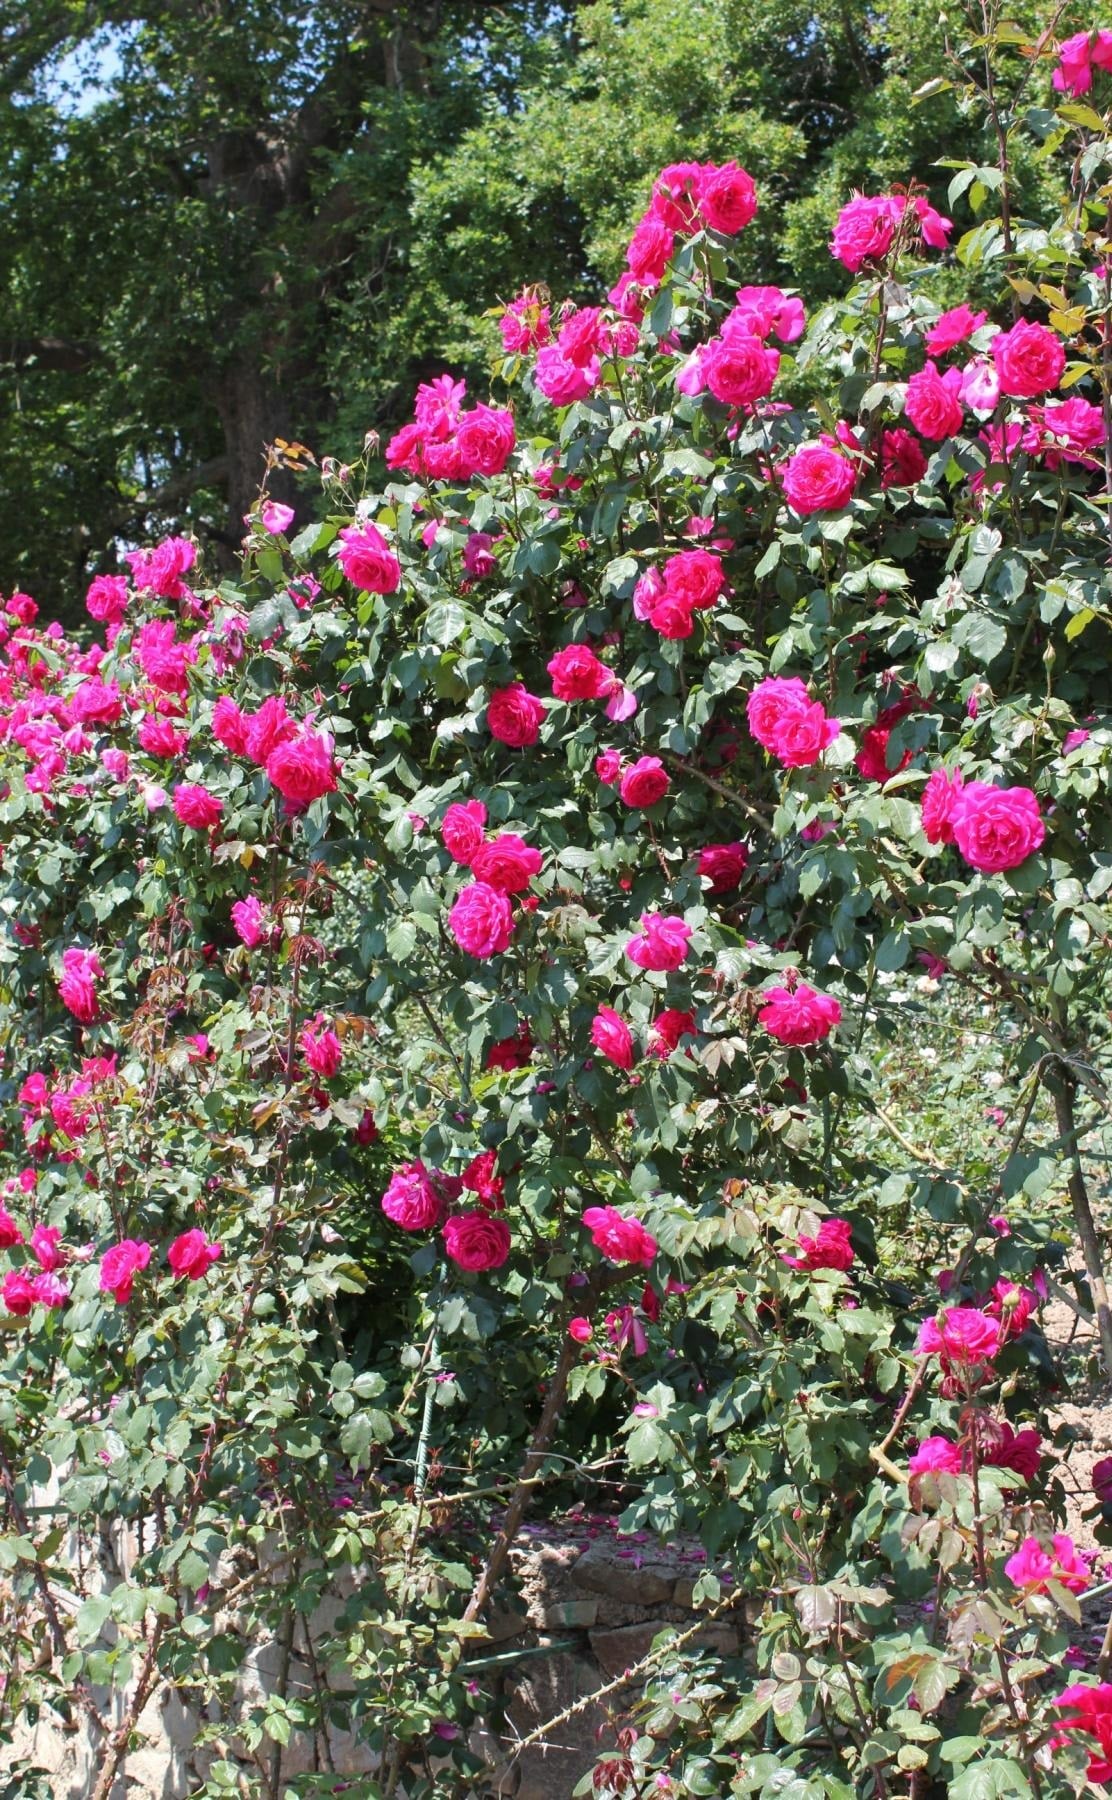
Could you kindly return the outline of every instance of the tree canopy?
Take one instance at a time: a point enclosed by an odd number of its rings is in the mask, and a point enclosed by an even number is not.
[[[617,272],[622,240],[645,200],[652,172],[671,159],[735,157],[754,173],[764,197],[752,239],[757,275],[821,295],[831,281],[825,243],[832,194],[864,181],[945,180],[937,150],[972,155],[980,130],[948,95],[914,107],[911,95],[945,60],[934,0],[638,0],[577,5],[528,0],[486,7],[366,0],[107,0],[94,5],[2,0],[0,100],[0,420],[6,442],[0,496],[23,528],[0,549],[0,588],[28,587],[47,611],[69,617],[90,574],[116,566],[121,546],[159,529],[194,529],[229,564],[263,471],[263,446],[279,437],[358,454],[367,429],[394,424],[415,381],[448,363],[479,379],[495,336],[486,312],[528,278],[572,295]],[[304,511],[312,500],[278,471],[270,489]]]

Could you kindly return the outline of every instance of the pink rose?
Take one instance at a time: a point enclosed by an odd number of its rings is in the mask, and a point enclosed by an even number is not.
[[[965,367],[962,373],[960,396],[964,406],[979,414],[991,413],[999,401],[1001,392],[999,375],[994,365],[987,360],[976,359]],[[1021,427],[1008,427],[1009,433],[1015,430],[1017,442]]]
[[[605,354],[609,347],[610,333],[599,307],[579,308],[566,317],[561,326],[557,341],[561,354],[570,362],[581,368],[586,366],[600,354]]]
[[[224,695],[218,699],[213,709],[212,722],[213,735],[223,746],[236,755],[246,755],[249,723],[230,696]]]
[[[63,953],[63,973],[59,982],[59,994],[63,1003],[81,1024],[91,1024],[101,1015],[94,981],[103,978],[104,972],[97,953],[72,946]]]
[[[934,362],[928,361],[924,368],[911,377],[906,390],[905,413],[922,436],[932,441],[939,441],[960,432],[964,415],[961,397],[963,373],[954,367],[941,376]]]
[[[513,833],[503,833],[479,846],[471,860],[471,869],[478,882],[486,884],[504,894],[516,893],[526,888],[533,877],[541,872],[542,854]]]
[[[622,802],[632,808],[645,809],[659,802],[670,789],[670,779],[659,758],[651,756],[643,756],[627,768],[620,780],[619,791]]]
[[[1045,838],[1045,828],[1036,795],[1026,787],[999,788],[974,780],[965,784],[955,801],[951,816],[953,838],[960,853],[971,866],[986,873],[996,873],[1017,867],[1040,848]]]
[[[1064,346],[1056,334],[1039,323],[1021,321],[1008,331],[999,333],[992,339],[991,350],[1003,394],[1021,398],[1031,398],[1055,388],[1061,378],[1066,361]]]
[[[734,335],[727,339],[717,338],[700,347],[699,366],[702,382],[720,402],[730,405],[751,405],[771,392],[779,368],[780,352],[765,347],[759,338]]]
[[[256,948],[268,935],[265,913],[261,904],[254,895],[232,904],[231,917],[234,929],[244,946],[250,949]]]
[[[489,477],[497,475],[503,471],[516,442],[513,417],[509,411],[481,404],[461,416],[456,434],[460,476],[466,478],[478,475]]]
[[[182,783],[174,787],[172,803],[175,814],[181,823],[190,829],[210,830],[218,824],[223,814],[223,801],[200,784]]]
[[[188,691],[188,667],[195,661],[196,651],[193,645],[177,639],[173,621],[149,620],[138,629],[133,644],[133,653],[144,673],[154,686],[167,693],[184,694]]]
[[[487,808],[483,802],[474,799],[461,803],[454,803],[447,808],[440,829],[445,847],[453,861],[468,867],[484,840],[484,832],[487,816]]]
[[[58,1308],[66,1304],[69,1298],[69,1287],[66,1281],[53,1272],[44,1272],[35,1276],[30,1283],[34,1301],[49,1308]]]
[[[910,1458],[908,1466],[910,1474],[935,1473],[956,1475],[962,1472],[962,1458],[959,1446],[943,1436],[934,1436],[921,1441]]]
[[[1030,409],[1030,416],[1048,467],[1056,468],[1061,460],[1093,467],[1098,461],[1093,452],[1105,444],[1105,429],[1102,407],[1076,397],[1068,400]]]
[[[116,682],[105,683],[98,677],[90,677],[79,684],[71,697],[70,710],[75,721],[82,724],[107,725],[118,723],[124,711],[119,687]]]
[[[143,717],[137,734],[140,747],[148,754],[167,759],[180,755],[188,745],[188,734],[175,728],[172,720],[149,712]]]
[[[916,1347],[919,1355],[938,1355],[945,1366],[973,1367],[993,1361],[1001,1346],[1001,1336],[998,1321],[976,1308],[956,1306],[945,1309],[935,1318],[928,1319],[921,1324]]]
[[[626,1217],[612,1206],[586,1208],[582,1216],[584,1225],[591,1233],[594,1246],[612,1262],[649,1266],[653,1262],[658,1244],[637,1220]]]
[[[582,1316],[578,1316],[571,1319],[568,1324],[568,1335],[581,1344],[589,1342],[593,1334],[593,1328],[589,1319]]]
[[[586,644],[574,644],[556,652],[547,665],[547,670],[552,679],[554,696],[559,700],[569,702],[598,699],[607,695],[615,684],[615,676]]]
[[[747,718],[752,735],[787,767],[811,766],[839,735],[840,721],[827,716],[820,702],[811,702],[803,682],[797,678],[769,677],[760,682],[747,701]]]
[[[497,1269],[507,1261],[511,1246],[511,1234],[504,1220],[493,1216],[485,1208],[461,1213],[449,1218],[443,1228],[443,1236],[447,1255],[462,1269],[475,1272]]]
[[[176,1278],[180,1279],[184,1277],[194,1281],[201,1279],[206,1275],[208,1270],[222,1255],[222,1246],[218,1243],[209,1241],[202,1229],[194,1228],[177,1237],[168,1249],[167,1259]]]
[[[594,766],[596,775],[602,784],[612,786],[618,782],[621,771],[621,760],[619,752],[613,749],[606,749],[596,757]]]
[[[651,624],[666,640],[679,641],[692,635],[694,629],[692,607],[680,598],[665,591],[652,604],[647,616]]]
[[[840,212],[834,228],[830,246],[831,254],[853,273],[858,272],[867,261],[878,262],[885,256],[891,245],[902,209],[895,209],[890,196],[868,197],[856,192],[854,196]]]
[[[322,795],[336,789],[333,765],[333,741],[330,735],[305,726],[273,748],[265,761],[266,773],[273,786],[281,793],[290,806],[300,811]]]
[[[487,711],[487,724],[492,736],[510,747],[521,748],[529,746],[537,741],[545,713],[544,702],[528,692],[520,682],[515,682],[491,693]]]
[[[85,601],[86,609],[93,618],[107,624],[119,623],[125,615],[128,602],[128,583],[124,576],[102,575],[94,578],[87,591]]]
[[[1064,1733],[1077,1732],[1096,1742],[1097,1748],[1084,1746],[1089,1753],[1088,1780],[1101,1787],[1112,1779],[1112,1684],[1101,1683],[1093,1685],[1076,1684],[1065,1689],[1053,1703],[1062,1712]]]
[[[649,210],[652,215],[662,221],[672,232],[693,233],[700,225],[700,197],[708,169],[696,162],[670,164],[661,170],[654,182]]]
[[[856,769],[866,779],[882,784],[888,781],[892,775],[906,767],[911,759],[911,752],[905,750],[897,767],[893,768],[889,765],[888,750],[891,727],[875,725],[866,729],[862,737],[860,749],[854,760]]]
[[[763,995],[764,1004],[758,1014],[759,1021],[770,1034],[783,1044],[791,1046],[806,1046],[824,1040],[841,1020],[842,1011],[838,1001],[813,989],[805,983],[797,983],[794,988],[778,987],[766,990]]]
[[[191,569],[196,559],[196,547],[190,540],[174,537],[163,541],[152,550],[142,550],[126,553],[136,587],[142,592],[152,592],[159,597],[174,600],[182,599],[185,593],[181,577]]]
[[[62,1233],[59,1227],[49,1227],[39,1224],[33,1229],[30,1240],[30,1247],[42,1270],[52,1272],[62,1267],[66,1259],[65,1253],[60,1249]]]
[[[513,921],[511,905],[505,894],[485,882],[475,881],[461,891],[451,909],[448,920],[449,928],[461,949],[483,961],[506,950],[513,935]]]
[[[725,572],[720,558],[708,550],[696,549],[677,553],[668,559],[663,570],[664,593],[672,597],[688,608],[703,609],[711,607],[720,596],[725,588]]]
[[[638,966],[649,971],[670,971],[679,968],[686,959],[691,929],[681,917],[650,912],[643,914],[640,920],[642,935],[627,941],[625,952],[628,958]]]
[[[699,207],[705,221],[713,229],[725,235],[734,235],[750,223],[758,209],[755,185],[746,171],[732,160],[716,168],[712,167],[705,171],[699,190]]]
[[[534,375],[536,385],[548,400],[557,406],[565,406],[586,398],[598,384],[600,377],[600,367],[597,359],[592,359],[586,366],[581,367],[567,359],[556,345],[548,345],[540,350],[536,360]]]
[[[464,570],[472,580],[482,580],[493,574],[498,566],[496,557],[492,552],[493,538],[490,534],[483,532],[471,532],[463,548],[461,559]]]
[[[825,1269],[847,1272],[855,1260],[851,1239],[851,1227],[848,1221],[836,1217],[822,1220],[817,1237],[801,1234],[798,1239],[798,1255],[784,1254],[782,1260],[799,1271],[806,1272]]]
[[[328,1027],[323,1014],[317,1013],[314,1018],[300,1033],[298,1040],[305,1062],[312,1072],[325,1079],[333,1078],[341,1066],[343,1055],[341,1044],[336,1032]]]
[[[736,291],[736,305],[720,326],[721,334],[725,339],[737,333],[765,338],[773,332],[785,343],[796,341],[803,333],[806,321],[802,302],[795,296],[786,294],[779,287],[766,285],[744,287]]]
[[[648,1042],[648,1054],[659,1059],[665,1058],[675,1050],[684,1036],[696,1034],[695,1018],[693,1012],[674,1009],[664,1009],[654,1018],[649,1029]]]
[[[699,852],[698,874],[709,879],[711,894],[720,894],[732,891],[736,888],[747,865],[748,853],[746,846],[739,841],[726,844],[712,844],[704,846]]]
[[[517,354],[544,346],[550,339],[550,308],[542,303],[535,289],[526,288],[507,308],[498,323],[506,355]]]
[[[151,1244],[140,1240],[126,1239],[107,1249],[100,1262],[99,1287],[101,1292],[112,1294],[117,1305],[126,1304],[131,1298],[135,1274],[146,1269],[151,1259]]]
[[[1093,66],[1112,71],[1112,30],[1082,31],[1063,41],[1059,48],[1059,65],[1053,73],[1053,85],[1056,90],[1075,97],[1091,91]]]
[[[929,356],[934,357],[944,354],[972,336],[987,320],[987,312],[974,313],[967,304],[963,303],[943,312],[925,336],[924,343]]]
[[[23,1234],[10,1214],[4,1206],[0,1203],[0,1249],[7,1249],[24,1242]]]
[[[942,767],[932,772],[924,789],[921,804],[922,827],[929,844],[947,844],[953,842],[953,817],[955,808],[963,787],[963,777],[960,770],[948,771]]]
[[[344,575],[357,589],[387,596],[397,591],[401,580],[400,564],[381,532],[370,522],[343,528],[339,534],[339,544],[336,555]]]
[[[23,1268],[10,1270],[5,1274],[0,1294],[7,1312],[18,1317],[25,1317],[30,1313],[36,1299],[33,1277]]]
[[[419,1159],[394,1171],[381,1202],[383,1213],[402,1229],[413,1231],[430,1230],[439,1225],[444,1215],[445,1207],[444,1195],[425,1164]]]
[[[834,511],[845,507],[855,490],[857,478],[855,465],[849,458],[826,442],[802,444],[781,466],[780,472],[785,498],[795,512],[804,517],[818,511]]]
[[[1082,1592],[1090,1584],[1091,1572],[1089,1559],[1075,1549],[1072,1538],[1064,1534],[1055,1534],[1052,1539],[1053,1555],[1048,1554],[1037,1538],[1028,1535],[1017,1550],[1005,1563],[1004,1572],[1013,1583],[1027,1594],[1046,1592],[1049,1581],[1054,1581],[1073,1593]]]
[[[270,535],[279,536],[285,533],[295,519],[295,509],[291,506],[269,499],[264,501],[259,511],[259,518],[265,532]]]
[[[662,279],[675,247],[674,231],[650,210],[642,218],[635,229],[627,250],[627,266],[637,281],[643,285],[654,285]]]
[[[600,1006],[591,1027],[590,1040],[606,1058],[620,1068],[630,1071],[635,1059],[633,1039],[628,1026],[611,1007]]]

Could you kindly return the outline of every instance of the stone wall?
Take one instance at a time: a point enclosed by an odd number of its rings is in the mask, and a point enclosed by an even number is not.
[[[692,1592],[704,1564],[703,1551],[691,1540],[677,1539],[662,1547],[648,1534],[621,1535],[610,1518],[583,1516],[525,1528],[511,1556],[511,1574],[492,1611],[485,1640],[475,1640],[466,1657],[489,1707],[487,1721],[471,1738],[490,1773],[472,1800],[566,1800],[599,1755],[618,1748],[616,1735],[638,1686],[620,1679],[647,1655],[658,1632],[687,1631],[700,1620]],[[291,1697],[312,1692],[327,1661],[328,1640],[343,1606],[339,1597],[328,1602],[285,1646],[274,1639],[252,1646],[240,1673],[235,1710],[219,1746],[197,1747],[196,1738],[209,1716],[184,1690],[156,1692],[140,1718],[139,1739],[111,1800],[189,1800],[201,1790],[217,1755],[243,1769],[246,1793],[262,1793],[261,1770],[235,1738],[235,1718],[283,1687]],[[76,1728],[65,1729],[50,1713],[18,1733],[13,1755],[46,1772],[53,1800],[86,1800],[93,1786],[99,1743],[83,1714],[75,1713]],[[374,1757],[348,1734],[332,1730],[327,1746],[302,1734],[281,1751],[283,1777],[328,1767],[347,1775],[373,1772]],[[724,1619],[707,1620],[690,1644],[729,1658],[742,1651],[740,1607]],[[103,1580],[110,1585],[128,1559],[105,1545]],[[106,1721],[112,1727],[124,1716],[124,1695]],[[553,1720],[556,1727],[535,1744],[525,1741]],[[220,1571],[214,1571],[214,1603],[219,1609]],[[234,1613],[221,1622],[234,1630]],[[458,1791],[446,1777],[445,1794]],[[109,1698],[96,1695],[103,1713]]]

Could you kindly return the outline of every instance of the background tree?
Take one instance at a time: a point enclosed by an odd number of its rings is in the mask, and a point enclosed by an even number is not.
[[[263,472],[263,446],[279,436],[356,455],[368,425],[396,420],[416,380],[448,361],[476,378],[496,340],[486,310],[529,278],[574,295],[617,273],[622,241],[655,169],[672,159],[738,157],[765,195],[753,239],[754,277],[829,292],[825,239],[832,196],[859,182],[901,180],[947,153],[975,155],[984,127],[946,99],[917,110],[910,95],[939,68],[944,44],[933,0],[773,0],[638,0],[626,8],[519,0],[493,7],[384,0],[109,0],[83,6],[0,0],[0,305],[0,422],[5,442],[0,499],[23,528],[0,547],[0,588],[28,587],[49,613],[71,616],[90,573],[113,565],[119,545],[160,529],[195,528],[228,563]],[[270,489],[305,508],[310,501],[287,490],[280,470]]]

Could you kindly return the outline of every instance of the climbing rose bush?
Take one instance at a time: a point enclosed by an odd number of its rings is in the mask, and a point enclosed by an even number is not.
[[[1109,807],[1109,288],[1103,119],[1065,103],[1025,122],[1076,173],[1066,215],[1031,226],[959,213],[1007,189],[1009,169],[958,171],[944,215],[916,183],[846,199],[830,243],[853,285],[809,317],[801,295],[748,281],[744,232],[762,197],[738,163],[679,163],[657,175],[616,287],[581,306],[529,288],[505,306],[495,405],[448,372],[424,384],[379,464],[319,464],[326,516],[289,539],[289,510],[260,498],[237,580],[217,583],[188,539],[136,550],[88,588],[89,634],[71,638],[16,594],[1,623],[4,1081],[1,1479],[6,1510],[4,1731],[31,1780],[20,1723],[39,1709],[94,1733],[98,1800],[125,1769],[148,1700],[177,1686],[203,1696],[212,1795],[233,1792],[245,1765],[266,1794],[324,1792],[283,1757],[345,1721],[379,1766],[349,1784],[366,1795],[474,1793],[485,1778],[470,1728],[494,1710],[475,1651],[525,1506],[599,1493],[585,1467],[619,1469],[624,1528],[699,1535],[709,1558],[696,1597],[715,1617],[748,1619],[748,1658],[662,1642],[605,1732],[593,1791],[763,1794],[1080,1793],[1112,1768],[1107,1683],[1063,1680],[1067,1633],[1093,1572],[1058,1520],[1054,1456],[1031,1377],[1049,1244],[1036,1205],[1063,1161],[1098,1302],[1076,1106],[1107,1103]],[[886,1119],[870,1056],[936,996],[989,1007],[1028,1096],[1010,1151],[951,1168],[856,1126]],[[243,1658],[302,1622],[313,1692],[239,1698]],[[1103,31],[1041,48],[1045,93],[1086,94],[1108,67]],[[134,1530],[138,1556],[116,1584],[97,1583],[88,1550],[103,1521]],[[1044,1087],[1060,1135],[1032,1150],[1023,1132]],[[314,476],[311,454],[287,443],[271,456]],[[124,1723],[102,1730],[105,1689]]]

